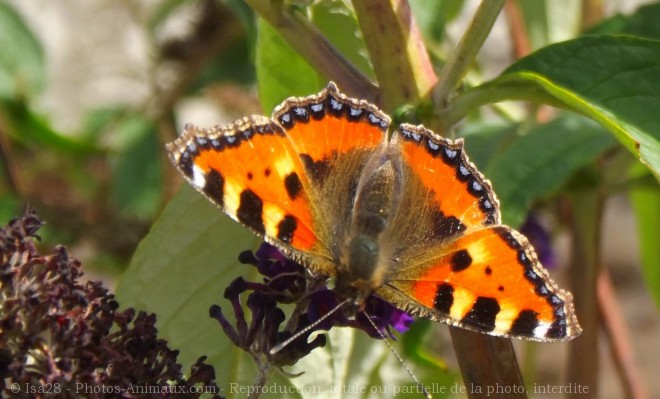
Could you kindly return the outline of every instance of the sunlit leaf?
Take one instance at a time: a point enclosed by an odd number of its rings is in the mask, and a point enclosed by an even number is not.
[[[311,7],[311,20],[328,39],[339,51],[349,61],[369,77],[375,78],[374,72],[370,63],[366,47],[361,35],[359,27],[352,10],[347,7],[345,2],[341,0],[330,0],[315,3]]]
[[[518,125],[514,124],[498,122],[499,123],[485,122],[472,122],[462,127],[459,133],[461,137],[465,139],[465,150],[469,158],[479,169],[483,170],[491,159],[494,156],[504,150],[509,143],[518,138]]]
[[[230,377],[235,376],[239,354],[225,338],[217,322],[209,318],[209,307],[214,304],[222,305],[224,290],[235,277],[246,274],[248,267],[238,263],[236,258],[240,251],[254,247],[256,239],[244,228],[230,220],[198,193],[186,185],[169,203],[138,247],[128,268],[118,285],[117,296],[123,306],[131,306],[158,314],[158,330],[170,343],[171,347],[181,349],[180,359],[187,369],[200,355],[208,355],[215,366],[219,382],[226,387]]]
[[[269,115],[274,107],[290,96],[304,96],[318,91],[327,84],[315,70],[265,21],[259,19],[256,55],[256,66],[260,99],[265,114]]]
[[[546,47],[519,61],[493,81],[478,88],[474,92],[499,90],[512,92],[532,88],[542,91],[543,96],[539,95],[536,101],[561,103],[564,107],[583,114],[601,124],[656,174],[660,177],[660,113],[653,111],[660,108],[660,42],[625,36],[588,36]]]

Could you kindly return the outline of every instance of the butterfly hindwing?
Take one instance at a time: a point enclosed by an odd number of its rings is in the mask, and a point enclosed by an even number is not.
[[[390,289],[397,292],[394,296],[409,302],[418,305],[408,306],[407,310],[458,326],[494,335],[515,337],[543,341],[559,341],[573,338],[581,332],[574,314],[571,295],[557,286],[539,262],[532,247],[521,234],[505,226],[490,226],[461,236],[446,247],[436,249],[437,257],[421,264],[404,267],[387,284]]]
[[[537,259],[535,251],[524,236],[500,223],[499,205],[490,184],[471,163],[463,151],[462,140],[453,141],[442,138],[421,127],[402,125],[396,132],[390,144],[391,151],[401,164],[402,176],[406,181],[399,214],[393,221],[397,228],[389,230],[397,234],[387,238],[386,245],[395,248],[396,259],[386,283],[377,293],[389,301],[410,312],[473,330],[499,336],[509,336],[546,341],[569,339],[579,334],[580,330],[574,315],[571,294],[560,290]],[[414,225],[401,229],[406,220],[415,220]]]

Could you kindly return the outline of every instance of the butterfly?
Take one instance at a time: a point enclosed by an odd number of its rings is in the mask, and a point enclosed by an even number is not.
[[[569,340],[582,333],[574,311],[571,294],[559,288],[541,264],[528,240],[516,230],[501,224],[499,203],[489,183],[466,156],[462,139],[448,140],[421,126],[401,124],[389,134],[391,119],[373,104],[343,95],[332,81],[320,93],[306,97],[288,99],[275,108],[272,117],[252,116],[206,130],[187,124],[182,135],[166,147],[171,160],[188,182],[229,216],[280,249],[288,257],[299,262],[315,275],[334,277],[337,293],[358,310],[372,293],[409,314],[492,335],[547,342]]]

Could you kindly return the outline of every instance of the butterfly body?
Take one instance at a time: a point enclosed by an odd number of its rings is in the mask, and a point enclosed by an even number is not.
[[[403,124],[388,135],[390,118],[370,103],[343,96],[332,83],[317,95],[289,99],[275,109],[272,118],[249,117],[230,125],[204,130],[189,125],[182,136],[167,147],[173,162],[191,184],[233,218],[318,275],[336,278],[336,290],[342,299],[349,299],[353,309],[360,309],[369,295],[376,295],[409,313],[484,333],[541,341],[559,341],[573,338],[580,333],[569,293],[558,288],[538,261],[532,247],[521,234],[500,223],[499,204],[490,185],[465,155],[462,140],[449,141],[422,127]]]

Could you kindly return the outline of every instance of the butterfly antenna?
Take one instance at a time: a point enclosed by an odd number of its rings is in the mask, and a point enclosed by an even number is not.
[[[284,341],[280,343],[271,349],[270,348],[269,355],[274,355],[290,344],[301,336],[313,329],[346,304],[349,300],[347,299],[337,305],[325,314],[315,321],[304,328],[300,330],[290,337]]]
[[[431,395],[428,391],[425,385],[421,383],[412,371],[407,365],[399,354],[389,342],[385,336],[382,332],[376,325],[366,312],[362,311],[364,315],[380,336],[388,348],[394,355],[398,360],[406,371],[417,385],[417,386],[422,388],[422,392],[427,399],[432,399]]]

